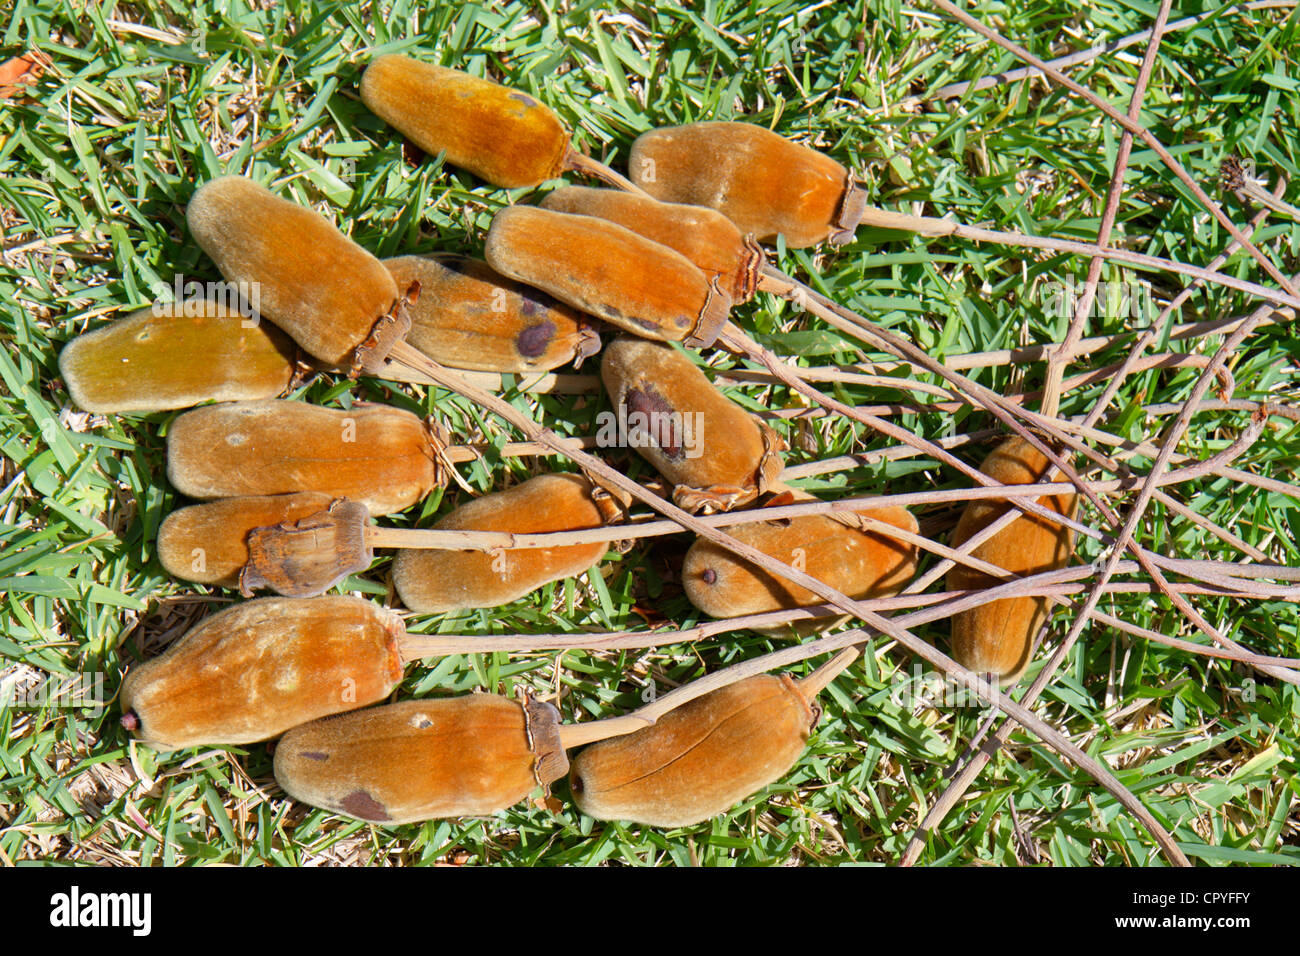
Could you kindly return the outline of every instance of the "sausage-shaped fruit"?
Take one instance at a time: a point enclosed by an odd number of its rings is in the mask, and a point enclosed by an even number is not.
[[[186,210],[190,233],[228,281],[257,288],[260,312],[289,334],[302,349],[322,361],[368,372],[379,371],[389,351],[402,339],[409,327],[405,296],[382,263],[313,210],[276,196],[267,189],[241,176],[226,176],[210,181],[195,192]]]
[[[679,252],[697,266],[711,280],[715,275],[735,305],[748,301],[754,294],[764,260],[762,251],[753,240],[746,239],[732,222],[719,212],[702,206],[660,202],[651,198],[614,189],[602,189],[578,186],[565,186],[548,194],[540,204],[542,208],[564,213],[591,216],[612,221],[636,233]]]
[[[615,409],[613,419],[621,434],[609,435],[603,427],[597,441],[604,447],[628,443],[674,485],[673,500],[679,507],[692,512],[726,510],[746,504],[768,489],[784,467],[780,452],[787,446],[778,434],[720,393],[686,355],[669,345],[622,336],[603,350],[601,377]]]
[[[858,600],[893,596],[914,576],[918,549],[911,543],[852,526],[854,514],[812,515],[733,526],[727,530],[734,538],[802,571],[849,596]],[[804,587],[759,568],[707,539],[699,538],[687,552],[682,569],[682,582],[688,598],[697,608],[715,618],[728,618],[823,603],[823,599]],[[903,507],[888,506],[855,512],[916,534],[919,528],[913,515]],[[795,625],[796,632],[805,633],[835,625],[837,618],[824,618]],[[811,495],[799,495],[800,500],[815,500]]]
[[[324,716],[358,708],[384,699],[402,680],[402,661],[399,642],[406,631],[397,615],[367,601],[353,597],[330,596],[313,599],[267,598],[241,603],[206,618],[157,657],[131,669],[121,686],[122,724],[155,749],[172,749],[204,745],[249,743],[269,739],[293,727]]]
[[[283,332],[222,302],[205,298],[156,304],[71,340],[59,354],[60,371],[71,398],[80,408],[97,413],[161,411],[193,406],[210,400],[229,401],[271,398],[287,390],[295,374],[294,344]]]
[[[225,587],[238,587],[245,596],[264,586],[284,596],[309,597],[324,593],[349,574],[366,570],[374,558],[366,533],[370,514],[360,504],[317,492],[220,499],[179,509],[165,519],[158,531],[157,552],[163,567],[175,578]]]
[[[406,607],[422,614],[472,608],[496,607],[511,602],[552,581],[580,575],[596,565],[609,549],[605,542],[556,547],[505,549],[495,552],[404,549],[398,551],[393,564],[393,583]],[[528,533],[567,531],[600,527],[620,519],[619,504],[583,476],[571,474],[550,474],[534,477],[513,488],[482,497],[462,505],[435,525],[438,530],[471,530]]]
[[[559,713],[552,705],[528,698],[522,703],[495,695],[475,694],[456,698],[406,701],[316,721],[287,732],[276,747],[273,772],[281,787],[296,800],[352,818],[386,824],[400,824],[436,818],[488,815],[522,801],[533,790],[563,776],[569,766],[559,739]]]
[[[546,371],[599,352],[600,337],[591,318],[537,290],[508,279],[492,270],[486,262],[459,256],[406,256],[383,261],[401,289],[417,281],[421,290],[418,301],[409,308],[412,323],[407,342],[442,365],[467,370],[516,373]]]
[[[761,242],[772,242],[782,233],[789,248],[809,247],[828,239],[835,246],[850,241],[865,208],[865,195],[855,187],[848,171],[835,160],[810,148],[793,143],[763,127],[741,122],[701,122],[647,131],[634,142],[629,163],[630,179],[651,195],[663,201],[705,206],[725,214],[744,234],[752,234]]]
[[[459,71],[397,55],[384,55],[372,60],[363,74],[359,92],[366,106],[431,156],[446,152],[446,162],[470,171],[491,184],[504,188],[531,187],[561,175],[569,149],[569,133],[553,111],[526,94]]]
[[[952,656],[965,667],[979,674],[991,674],[1005,684],[1017,682],[1029,663],[1034,638],[1048,617],[1047,597],[1021,597],[995,600],[952,616]],[[1074,549],[1074,532],[1067,527],[1035,515],[1024,514],[972,551],[972,556],[1022,577],[1066,567]],[[1041,453],[1018,436],[1002,442],[985,460],[980,470],[1003,484],[1032,484],[1042,480],[1051,465]],[[994,499],[976,499],[967,505],[952,535],[952,547],[958,547],[1007,512],[1011,505]],[[947,585],[950,590],[983,589],[1002,583],[988,574],[958,564],[948,572]],[[1073,519],[1078,499],[1074,494],[1040,496],[1039,505]]]
[[[711,280],[683,254],[608,220],[524,206],[510,206],[495,214],[485,242],[485,257],[496,271],[547,292],[559,300],[639,336],[700,346],[711,345],[726,321],[732,300],[716,279]]]
[[[275,495],[312,491],[360,502],[375,516],[404,510],[441,485],[436,442],[432,427],[410,412],[382,405],[359,403],[349,410],[328,409],[300,402],[271,400],[213,405],[181,414],[173,423],[167,437],[168,478],[181,493],[197,499]]]
[[[571,763],[570,787],[581,812],[598,819],[630,821],[658,827],[690,826],[723,812],[783,776],[799,758],[821,711],[789,676],[757,675],[704,695],[675,708],[652,725],[627,735],[608,739],[582,750]]]

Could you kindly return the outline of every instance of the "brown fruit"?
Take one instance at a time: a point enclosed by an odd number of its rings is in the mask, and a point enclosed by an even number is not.
[[[402,680],[402,661],[398,642],[406,631],[397,615],[367,601],[351,597],[329,596],[313,599],[267,598],[238,604],[204,619],[156,658],[132,668],[121,685],[122,723],[155,749],[173,749],[204,745],[249,743],[268,739],[307,721],[374,703],[386,697]]]
[[[277,745],[274,762],[275,779],[290,796],[305,803],[364,821],[394,824],[449,817],[488,815],[522,801],[536,786],[544,786],[563,775],[569,767],[559,740],[559,712],[551,705],[526,697],[524,704],[495,695],[477,694],[453,698],[406,701],[313,722],[289,731]]]
[[[783,469],[782,451],[786,446],[778,434],[719,392],[685,354],[669,345],[622,336],[604,349],[601,368],[602,380],[614,406],[614,415],[597,436],[602,448],[628,443],[674,485],[673,500],[679,507],[692,512],[726,510],[746,504],[768,489]]]
[[[484,262],[459,256],[406,256],[383,261],[401,289],[416,281],[420,282],[421,297],[410,309],[412,323],[407,342],[442,365],[460,369],[514,373],[547,371],[599,352],[600,338],[593,319],[537,290],[499,275]]]
[[[723,213],[745,234],[752,234],[761,242],[774,242],[778,234],[784,234],[788,248],[810,247],[827,239],[836,246],[850,241],[864,210],[864,196],[843,166],[826,155],[792,142],[758,125],[736,122],[701,122],[647,131],[634,142],[629,163],[630,179],[651,195],[663,201],[705,206]]]
[[[329,409],[300,402],[272,400],[215,405],[184,413],[173,422],[167,437],[168,478],[181,493],[200,499],[274,495],[311,491],[356,501],[377,517],[406,509],[439,486],[441,477],[430,427],[410,412],[382,405],[359,403],[349,410]]]
[[[186,211],[191,234],[228,280],[254,292],[260,313],[288,333],[303,350],[322,361],[369,372],[379,372],[390,349],[402,339],[409,326],[405,296],[381,262],[347,237],[315,211],[280,198],[263,187],[240,176],[222,176],[196,190]]]
[[[534,186],[561,175],[569,148],[569,133],[556,115],[529,95],[465,73],[398,55],[382,55],[371,62],[361,78],[361,98],[368,108],[433,157],[445,151],[447,163],[468,170],[493,185],[505,188]]]
[[[284,596],[309,597],[324,593],[349,574],[367,570],[374,556],[366,535],[370,515],[362,505],[316,492],[221,499],[179,509],[166,518],[158,531],[157,550],[161,563],[170,574],[181,579],[225,587],[238,587],[245,596],[265,586]]]
[[[1046,597],[1022,597],[996,600],[952,616],[952,655],[960,664],[977,673],[993,675],[1006,685],[1019,680],[1029,662],[1035,636],[1047,620],[1048,606]],[[973,550],[971,555],[1022,577],[1066,567],[1074,550],[1074,532],[1065,526],[1034,515],[1025,514]],[[1017,436],[1002,442],[985,460],[980,470],[1003,484],[1034,484],[1048,472],[1050,463],[1039,451]],[[976,499],[967,505],[952,535],[952,547],[957,548],[1002,515],[1012,506],[996,499]],[[958,564],[948,572],[947,587],[951,590],[985,589],[1002,583],[994,577]],[[1077,503],[1076,494],[1040,496],[1037,503],[1055,512],[1073,518]]]
[[[604,542],[557,547],[505,549],[495,552],[404,549],[397,551],[393,567],[393,583],[404,604],[413,611],[428,613],[498,606],[512,602],[547,583],[582,574],[602,560],[609,546]],[[435,525],[438,530],[474,530],[524,533],[555,532],[599,527],[620,518],[617,504],[582,476],[571,474],[539,475],[511,489],[479,498],[462,505]]]
[[[627,735],[604,740],[581,751],[573,761],[570,776],[572,794],[582,812],[597,819],[631,821],[658,827],[691,826],[725,811],[784,775],[798,759],[821,711],[789,676],[757,675],[704,695],[674,709],[650,726]]]
[[[853,513],[835,516],[815,515],[732,526],[727,530],[733,537],[776,559],[793,566],[854,599],[880,598],[896,594],[916,572],[917,546],[885,535],[852,527]],[[688,598],[697,608],[715,618],[728,618],[824,603],[822,598],[805,588],[759,568],[707,539],[698,538],[686,554],[682,570],[682,582]],[[904,508],[891,506],[855,512],[914,533],[919,529],[915,518]],[[793,626],[799,634],[824,629],[845,619],[841,617],[802,622]],[[816,500],[810,495],[801,495],[799,500]]]
[[[651,198],[613,189],[566,186],[549,193],[541,203],[541,208],[569,214],[592,216],[614,222],[640,235],[677,251],[691,261],[711,280],[716,277],[735,305],[748,301],[754,294],[764,260],[762,250],[751,240],[746,240],[731,221],[717,211],[700,206],[660,202]]]
[[[158,411],[189,407],[208,401],[229,401],[271,398],[288,389],[295,371],[294,344],[283,332],[224,303],[204,298],[181,302],[157,303],[70,341],[59,356],[60,371],[72,400],[82,409],[98,413]]]
[[[726,321],[731,302],[725,290],[680,253],[610,221],[525,206],[510,206],[496,213],[486,239],[485,256],[496,271],[547,292],[559,300],[639,336],[700,346],[711,344]]]

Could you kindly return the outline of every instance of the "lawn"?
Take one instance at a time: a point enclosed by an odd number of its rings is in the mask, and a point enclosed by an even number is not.
[[[131,742],[113,700],[124,672],[239,595],[171,579],[153,553],[159,522],[187,501],[166,482],[165,435],[178,413],[90,415],[71,403],[56,360],[65,343],[163,295],[177,278],[221,278],[186,230],[185,207],[196,186],[224,173],[243,173],[320,212],[378,257],[442,251],[479,255],[493,214],[510,203],[536,203],[548,189],[503,191],[412,150],[359,100],[358,80],[370,57],[395,51],[501,81],[551,106],[586,153],[624,170],[633,139],[650,128],[702,120],[746,120],[817,148],[857,171],[871,206],[992,229],[1096,243],[1122,133],[1085,99],[1037,77],[941,96],[943,88],[1020,67],[1020,60],[928,3],[618,5],[608,2],[477,5],[217,2],[74,5],[12,0],[0,62],[35,52],[49,59],[29,85],[0,86],[0,678],[13,696],[56,681],[101,696],[105,705],[0,707],[0,860],[112,864],[801,865],[897,862],[989,714],[978,706],[937,705],[918,690],[932,668],[880,633],[823,696],[824,713],[799,763],[776,783],[711,821],[676,830],[594,821],[578,813],[566,786],[490,817],[378,828],[289,801],[275,782],[266,745],[158,754]],[[1091,618],[1032,710],[1118,776],[1198,865],[1300,863],[1300,697],[1296,685],[1248,665],[1135,636],[1133,628],[1208,647],[1207,626],[1259,655],[1300,659],[1300,608],[1282,588],[1250,598],[1185,593],[1207,627],[1195,625],[1165,594],[1121,586],[1101,594],[1097,609],[1130,629]],[[1086,256],[863,226],[848,246],[769,250],[769,260],[986,388],[1037,409],[1049,370],[1039,345],[1064,342],[1090,264]],[[1298,359],[1291,312],[1277,311],[1229,354],[1226,369],[1176,440],[1178,453],[1204,460],[1228,451],[1253,484],[1219,467],[1163,486],[1135,523],[1132,540],[1157,557],[1300,566]],[[1136,117],[1242,229],[1261,211],[1220,185],[1224,159],[1248,159],[1265,187],[1300,205],[1297,13],[1280,4],[1223,12],[1164,35]],[[1188,278],[1105,264],[1100,302],[1076,329],[1085,339],[1063,371],[1059,419],[1086,427],[1087,444],[1144,476],[1227,332],[1203,324],[1249,316],[1260,300],[1213,282],[1193,289],[1143,355],[1159,358],[1118,379],[1113,372]],[[919,848],[919,864],[1145,865],[1163,862],[1158,843],[1105,788],[1031,733],[1018,729]],[[567,720],[614,715],[723,667],[792,645],[792,639],[736,630],[644,650],[459,654],[410,664],[396,699],[527,689],[556,701]],[[868,410],[978,466],[1005,427],[927,372],[763,292],[732,319],[843,403]],[[645,540],[583,577],[548,586],[503,608],[407,618],[417,634],[545,634],[687,628],[708,621],[685,599],[678,574],[690,533]],[[754,364],[707,348],[698,357],[725,392],[786,436],[799,487],[825,498],[966,489],[971,479],[929,453],[889,454],[824,468],[816,463],[895,448],[898,441],[814,404],[784,384],[736,373]],[[1207,267],[1232,237],[1145,140],[1134,142],[1109,244],[1131,251]],[[978,3],[973,15],[1048,60],[1150,28],[1158,5],[1112,0],[1088,5]],[[336,408],[376,400],[438,418],[458,441],[502,445],[520,435],[474,402],[436,388],[321,374],[292,397]],[[534,394],[503,382],[510,404],[563,435],[593,435],[608,400],[600,391]],[[1071,66],[1069,76],[1123,113],[1138,86],[1144,42]],[[569,462],[491,454],[459,471],[477,493],[489,493]],[[1300,271],[1300,222],[1278,211],[1250,232],[1256,247],[1287,276]],[[389,584],[390,551],[338,589],[400,608]],[[384,524],[425,528],[469,495],[454,485]],[[944,544],[962,509],[951,502],[915,506],[922,533]],[[1107,497],[1119,520],[1084,502],[1080,523],[1113,534],[1139,496],[1133,488]],[[1018,696],[1075,622],[1058,611]],[[1238,250],[1222,273],[1277,289],[1262,265]],[[1108,543],[1082,535],[1074,562],[1100,572]],[[626,450],[608,450],[610,464],[649,480],[651,468]],[[939,618],[913,632],[946,650],[949,622]],[[1080,456],[1075,465],[1090,483],[1116,474]],[[1116,585],[1151,582],[1139,568],[1114,574]],[[1273,411],[1251,432],[1260,402]]]

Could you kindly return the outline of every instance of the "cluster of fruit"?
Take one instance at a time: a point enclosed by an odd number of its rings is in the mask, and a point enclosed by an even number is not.
[[[201,502],[172,513],[158,532],[157,551],[168,573],[197,583],[282,594],[240,603],[203,621],[159,657],[131,670],[122,688],[123,725],[160,749],[277,738],[275,776],[289,795],[346,816],[388,823],[496,812],[570,772],[566,751],[585,743],[569,774],[574,800],[590,816],[674,827],[706,820],[783,775],[797,759],[818,714],[815,695],[854,655],[846,652],[805,680],[759,675],[695,698],[640,730],[615,720],[565,725],[549,703],[484,694],[372,707],[394,691],[411,652],[400,617],[367,601],[323,593],[372,562],[374,547],[397,543],[392,582],[405,607],[424,614],[496,606],[597,566],[628,519],[629,489],[591,456],[570,450],[584,474],[547,474],[462,505],[427,532],[376,528],[369,519],[401,512],[454,478],[455,449],[442,427],[394,407],[359,404],[343,412],[279,399],[307,367],[394,378],[400,370],[473,396],[448,369],[539,373],[594,355],[610,325],[624,333],[602,349],[600,376],[614,406],[640,418],[638,450],[671,486],[672,504],[692,514],[814,499],[780,482],[785,446],[779,435],[716,389],[680,347],[706,348],[725,332],[732,307],[753,297],[766,263],[759,243],[782,237],[788,247],[847,242],[863,212],[863,195],[840,163],[761,128],[743,123],[700,123],[648,132],[635,142],[629,180],[574,150],[558,117],[531,97],[488,81],[404,57],[383,55],[368,65],[360,92],[369,108],[423,149],[500,187],[535,187],[568,171],[594,175],[618,189],[559,188],[536,207],[512,205],[496,214],[486,239],[486,262],[447,255],[377,260],[318,215],[238,176],[222,177],[197,189],[186,212],[191,233],[232,287],[251,291],[257,309],[212,298],[160,304],[69,343],[59,361],[70,393],[80,406],[99,413],[173,409],[217,401],[177,417],[167,436],[168,476],[176,490]],[[857,599],[895,594],[915,573],[917,523],[904,508],[880,508],[737,524],[732,537]],[[712,617],[730,618],[816,603],[816,594],[754,566],[714,541],[699,539],[686,555],[681,574],[688,599]],[[1047,607],[1043,599],[1014,599],[975,608],[953,632],[958,659],[1004,679],[1019,677]],[[975,556],[1019,574],[1065,564],[1071,539],[1059,526],[1026,515],[978,548]],[[1047,461],[1022,442],[996,450],[984,471],[1006,484],[1032,483],[1046,473]],[[609,528],[609,535],[553,547],[449,545],[449,535],[566,533]],[[1006,503],[984,500],[968,510],[955,534],[960,544],[1006,511]],[[857,514],[902,530],[900,538],[862,529]],[[1073,509],[1072,496],[1041,501],[1063,515]],[[689,417],[701,442],[688,444],[680,428]],[[968,573],[955,588],[993,584]]]

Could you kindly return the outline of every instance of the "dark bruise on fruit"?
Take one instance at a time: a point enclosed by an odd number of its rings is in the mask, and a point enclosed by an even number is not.
[[[726,510],[749,503],[770,487],[785,466],[781,455],[786,443],[770,428],[722,394],[686,355],[669,345],[623,335],[607,346],[602,356],[601,377],[617,415],[627,415],[627,441],[632,442],[633,411],[657,417],[656,441],[636,439],[634,449],[674,485],[673,502],[691,512]],[[617,445],[617,435],[597,438]]]
[[[843,165],[820,152],[790,141],[759,125],[736,122],[701,122],[647,131],[633,143],[628,170],[633,182],[660,201],[704,206],[718,211],[731,220],[743,234],[753,234],[760,242],[773,242],[783,234],[788,248],[802,248],[828,240],[837,245],[850,241],[864,210],[864,197]]]
[[[682,254],[711,279],[716,277],[735,305],[748,301],[754,294],[763,262],[763,251],[751,240],[747,240],[733,223],[719,212],[702,206],[660,202],[652,198],[618,190],[573,186],[564,186],[548,194],[540,204],[541,208],[572,214],[592,216],[611,221]]]
[[[405,549],[397,551],[393,566],[393,584],[406,607],[421,613],[437,613],[468,608],[495,607],[509,603],[550,582],[582,574],[599,562],[608,549],[604,542],[555,547],[504,549],[494,552]],[[573,474],[539,475],[508,490],[487,495],[462,505],[434,525],[439,530],[473,530],[530,533],[576,530],[603,526],[617,517],[587,478]]]
[[[952,656],[971,671],[992,675],[1005,685],[1019,680],[1031,658],[1034,638],[1047,620],[1049,607],[1046,596],[999,599],[952,615]],[[1027,576],[1066,567],[1074,549],[1074,532],[1066,526],[1041,517],[1022,513],[1016,520],[971,551],[972,556],[1002,568],[1018,576]],[[1044,455],[1023,439],[1015,436],[998,445],[981,466],[982,472],[1007,485],[1038,483],[1048,473],[1050,464]],[[969,502],[951,537],[955,549],[1002,516],[1011,507],[1006,501],[980,499]],[[1002,583],[992,576],[959,564],[948,572],[947,585],[950,590],[983,589]],[[1055,513],[1073,518],[1077,504],[1076,494],[1044,495],[1037,502]]]
[[[313,599],[269,598],[240,603],[207,617],[156,658],[132,668],[123,682],[120,699],[124,712],[136,714],[137,731],[142,740],[159,750],[205,745],[240,744],[266,740],[302,723],[383,700],[400,683],[403,668],[399,641],[406,631],[396,614],[357,597],[327,596]]]
[[[631,734],[604,740],[581,751],[573,761],[570,776],[571,791],[582,812],[597,819],[630,821],[658,827],[691,826],[722,813],[787,773],[802,753],[817,716],[797,684],[787,676],[758,675],[706,694],[670,711],[654,724]]]
[[[184,302],[158,303],[70,341],[60,353],[59,368],[70,396],[79,408],[98,413],[158,411],[189,407],[208,401],[227,401],[271,398],[284,392],[293,380],[295,347],[289,337],[272,325],[215,300],[192,300]]]
[[[399,285],[417,280],[421,286],[421,298],[410,309],[412,323],[407,342],[440,363],[451,367],[478,371],[511,372],[548,371],[570,362],[576,363],[600,349],[597,320],[537,290],[498,273],[485,262],[458,256],[435,255],[400,257],[383,261]]]
[[[168,478],[180,492],[197,499],[279,495],[310,491],[359,502],[374,517],[408,508],[441,485],[442,477],[432,436],[426,423],[412,413],[385,405],[358,403],[349,409],[329,409],[301,402],[272,400],[208,406],[182,414],[173,423],[167,438]]]
[[[522,801],[538,785],[545,787],[568,771],[568,763],[559,740],[559,711],[552,705],[525,698],[523,703],[495,695],[476,694],[431,700],[410,700],[319,720],[295,728],[282,738],[274,757],[274,776],[286,792],[297,800],[366,821],[397,824],[439,818],[490,814]],[[314,759],[323,753],[329,760]]]
[[[494,269],[516,280],[541,289],[577,309],[601,317],[627,331],[666,341],[681,341],[700,346],[711,344],[725,322],[731,305],[731,296],[680,253],[609,220],[524,206],[509,206],[495,215],[486,240],[485,256]]]
[[[445,151],[447,163],[470,171],[491,184],[506,188],[534,186],[561,174],[569,151],[569,133],[555,114],[531,97],[493,82],[458,71],[398,55],[385,55],[374,58],[363,73],[360,92],[367,107],[433,157]]]
[[[257,289],[260,312],[289,334],[305,352],[323,361],[349,368],[359,361],[363,370],[372,373],[382,368],[388,352],[404,337],[409,326],[404,296],[380,261],[348,238],[315,211],[280,198],[258,184],[239,176],[224,176],[206,183],[195,192],[187,208],[187,220],[191,234],[227,280]]]

